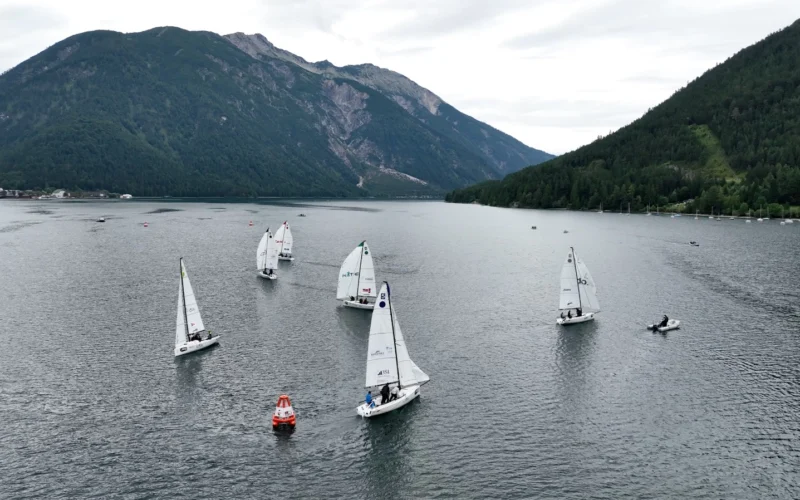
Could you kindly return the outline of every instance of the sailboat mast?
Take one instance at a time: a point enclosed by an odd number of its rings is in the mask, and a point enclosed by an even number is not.
[[[387,283],[387,298],[389,306],[390,317],[392,329],[394,352],[394,357],[396,364],[397,376],[398,390],[402,388],[400,381],[399,367],[399,363],[397,355],[397,349],[396,342],[394,321],[393,314],[393,310],[391,302],[391,293]]]
[[[184,272],[182,261],[182,256],[179,260],[180,270],[180,287],[182,299],[182,306],[184,318],[186,335],[186,341],[190,340],[189,339],[189,326],[186,308],[185,291],[183,282]]]
[[[574,268],[575,270],[576,284],[578,288],[579,301],[579,305],[582,313],[582,303],[580,291],[580,280],[578,276],[577,265],[577,259],[573,247],[570,247],[571,249]]]
[[[357,277],[357,293],[356,298],[358,299],[359,298],[360,286],[360,279],[363,260],[364,250],[364,243],[366,242],[362,242],[361,247],[362,248],[359,261],[359,269]]]

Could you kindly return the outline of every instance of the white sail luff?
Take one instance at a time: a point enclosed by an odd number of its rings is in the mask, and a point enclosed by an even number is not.
[[[181,270],[183,290],[183,299],[186,312],[186,319],[188,322],[188,333],[191,334],[205,330],[203,322],[200,313],[199,306],[197,303],[189,278],[182,260],[181,261]]]
[[[358,285],[356,292],[358,297],[376,297],[377,295],[373,260],[371,252],[365,241],[364,244],[364,250],[361,260],[361,264],[359,273],[359,277],[357,281]]]
[[[392,329],[392,315],[387,286],[384,284],[381,290],[381,298],[373,311],[372,315],[368,345],[365,383],[365,387],[373,387],[390,383],[398,382],[396,351]]]
[[[180,280],[179,285],[178,303],[177,310],[176,329],[175,344],[176,346],[184,343],[189,339],[187,339],[184,315],[183,284],[183,280]],[[181,267],[182,269],[182,262]]]
[[[267,230],[262,237],[259,243],[257,250],[257,270],[262,271],[266,268],[266,262],[267,244],[269,236],[269,231]]]

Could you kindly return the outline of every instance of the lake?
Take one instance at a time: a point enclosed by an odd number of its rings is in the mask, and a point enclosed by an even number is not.
[[[670,217],[503,209],[436,202],[358,201],[253,204],[247,203],[0,201],[0,474],[4,498],[577,498],[800,498],[800,225]],[[379,419],[361,420],[354,410],[363,397],[370,312],[342,308],[335,298],[338,269],[346,255],[365,238],[374,255],[377,279],[390,281],[395,309],[414,362],[432,378],[413,404]],[[602,309],[593,323],[556,327],[560,268],[571,245],[592,271]],[[219,347],[175,360],[173,352],[179,257],[183,255],[207,328],[223,335]],[[275,229],[286,219],[293,226],[295,263],[281,262],[276,282],[256,278],[255,249],[267,225]],[[270,421],[279,394],[289,394],[299,419],[294,435],[274,435]],[[680,330],[658,335],[643,328],[665,314],[682,321]]]

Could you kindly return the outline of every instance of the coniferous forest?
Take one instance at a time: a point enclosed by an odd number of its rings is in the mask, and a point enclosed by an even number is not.
[[[597,209],[601,205],[607,210],[622,210],[643,211],[648,206],[677,211],[745,215],[751,210],[756,214],[761,206],[773,216],[781,216],[781,209],[800,213],[800,121],[800,20],[790,26],[743,50],[698,78],[634,122],[575,151],[507,176],[503,180],[485,182],[449,193],[445,199],[450,202],[535,208]]]

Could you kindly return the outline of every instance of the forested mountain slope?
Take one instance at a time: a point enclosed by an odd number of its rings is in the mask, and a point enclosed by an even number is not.
[[[635,211],[647,206],[674,204],[677,209],[742,213],[770,204],[800,205],[800,45],[800,20],[790,26],[743,50],[701,76],[631,124],[582,148],[542,164],[507,176],[501,181],[486,182],[447,194],[447,201],[467,203],[475,201],[488,205],[551,208],[593,209],[601,204],[607,209],[626,209],[629,202]],[[780,214],[780,207],[773,205],[772,211]]]

